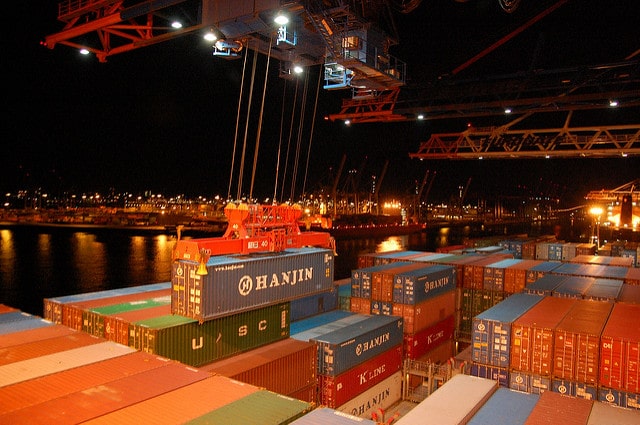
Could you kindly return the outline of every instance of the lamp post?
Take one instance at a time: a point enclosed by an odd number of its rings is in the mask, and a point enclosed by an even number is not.
[[[596,252],[598,252],[600,247],[600,218],[604,210],[600,207],[593,207],[588,211],[594,218],[593,238],[595,236],[596,246]]]

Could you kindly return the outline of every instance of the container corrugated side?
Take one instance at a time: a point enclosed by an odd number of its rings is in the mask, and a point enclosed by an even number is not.
[[[418,359],[429,351],[442,343],[446,340],[452,340],[455,332],[455,316],[452,314],[434,325],[414,333],[410,334],[405,333],[404,337],[405,357],[411,359]]]
[[[618,297],[617,301],[629,303],[634,304],[640,304],[640,282],[637,284],[632,284],[624,283],[622,287],[621,291]]]
[[[417,304],[428,299],[435,297],[443,293],[456,289],[456,267],[445,265],[432,265],[425,268],[418,269],[411,271],[400,273],[396,276],[396,280],[400,279],[400,284],[402,288],[402,295],[394,298],[394,303],[409,304]]]
[[[375,425],[376,423],[371,420],[362,418],[345,413],[332,408],[320,406],[308,413],[292,422],[291,425],[325,425],[329,424],[336,425]]]
[[[288,395],[316,383],[317,361],[317,347],[312,343],[290,338],[276,342],[218,361],[200,366],[200,369],[221,375],[281,394]]]
[[[359,268],[351,271],[352,293],[352,297],[356,297],[371,298],[372,282],[372,274],[376,272],[399,267],[412,265],[412,262],[394,262],[385,264],[373,265],[369,267]]]
[[[129,332],[131,324],[140,321],[171,314],[171,308],[169,304],[144,309],[125,312],[110,316],[103,317],[104,323],[104,338],[108,340],[117,342],[125,345],[129,345]]]
[[[613,279],[595,278],[593,284],[585,291],[584,296],[585,299],[591,299],[603,301],[617,301],[622,289],[623,283],[621,280]]]
[[[97,361],[128,354],[135,351],[129,347],[111,342],[100,340],[96,343],[46,354],[42,353],[24,360],[17,361],[0,366],[0,387],[16,384],[17,383],[81,366]]]
[[[152,398],[122,408],[95,418],[85,423],[95,425],[163,424],[181,424],[188,420],[199,417],[206,413],[238,400],[258,391],[260,388],[217,375],[156,396]]]
[[[120,356],[105,358],[105,354],[109,352],[104,346],[102,350],[84,350],[75,354],[76,363],[72,362],[73,356],[69,355],[64,359],[71,367],[64,370],[53,371],[48,367],[49,362],[43,357],[34,360],[30,366],[34,371],[42,369],[43,373],[39,376],[10,385],[0,387],[0,414],[29,407],[56,398],[97,386],[101,384],[131,376],[143,371],[165,366],[169,360],[133,350],[121,350]],[[113,355],[117,352],[111,349]]]
[[[84,309],[82,314],[83,320],[82,330],[85,332],[95,336],[101,337],[105,337],[105,318],[110,315],[116,315],[122,313],[130,312],[160,306],[170,306],[171,300],[170,292],[168,291],[161,295],[142,299],[97,307]]]
[[[404,321],[403,328],[405,333],[410,334],[416,333],[435,324],[436,323],[455,313],[456,309],[456,290],[451,290],[432,298],[424,300],[416,305],[404,304],[393,304],[392,311],[394,316],[402,317]]]
[[[62,306],[66,304],[80,303],[92,300],[109,297],[118,296],[146,291],[153,291],[167,289],[171,289],[171,282],[163,282],[153,284],[133,286],[108,290],[77,294],[50,298],[45,298],[43,301],[44,318],[58,324],[63,324],[63,313]]]
[[[210,377],[208,373],[191,368],[176,362],[172,362],[162,367],[148,370],[110,382],[101,384],[57,398],[25,408],[0,416],[0,422],[9,423],[77,424],[142,401]]]
[[[553,361],[552,357],[554,340],[554,332],[556,327],[578,300],[568,298],[546,297],[514,321],[511,327],[510,367],[515,370],[550,376],[553,368]]]
[[[198,274],[198,263],[181,260],[172,265],[172,313],[194,318],[202,322],[240,312],[283,302],[317,293],[331,290],[333,286],[334,254],[332,250],[317,248],[303,248],[265,255],[255,254],[230,258],[227,262],[212,257],[207,264],[208,273],[204,275]]]
[[[335,409],[347,413],[351,415],[363,418],[371,418],[372,414],[379,409],[385,410],[397,403],[402,397],[402,385],[403,377],[402,372],[397,372],[391,376]]]
[[[640,286],[640,267],[635,267],[637,268],[629,268],[624,278],[624,283],[628,284],[629,285],[633,285]]]
[[[524,261],[520,259],[506,259],[484,266],[483,289],[488,290],[497,290],[501,291],[505,290],[505,276],[507,268],[517,265]]]
[[[528,269],[540,263],[540,260],[524,259],[522,261],[505,269],[504,284],[504,291],[509,294],[517,293],[523,291],[526,285],[526,278]]]
[[[455,425],[467,423],[495,392],[498,388],[497,381],[460,374],[454,376],[443,385],[396,422],[397,425]]]
[[[509,387],[510,376],[509,369],[495,366],[479,364],[480,363],[471,363],[470,374],[472,376],[489,379],[499,382],[497,383],[502,387]]]
[[[101,307],[139,301],[150,298],[170,295],[170,288],[164,288],[152,291],[142,290],[138,292],[110,297],[103,297],[78,303],[74,302],[61,305],[62,317],[61,324],[65,325],[77,330],[82,330],[88,326],[85,323],[85,310]]]
[[[587,423],[594,401],[566,396],[552,391],[545,391],[540,396],[538,401],[532,410],[525,424],[530,425],[534,425],[556,423],[560,420],[564,425],[583,425]],[[558,414],[562,415],[560,419]]]
[[[558,392],[558,393],[574,397],[583,398],[589,400],[597,400],[598,394],[598,385],[591,385],[579,382],[557,379],[552,379],[551,386],[552,391]]]
[[[393,374],[401,370],[403,365],[403,349],[400,344],[336,376],[318,375],[318,403],[328,407],[335,408],[344,404],[366,390],[379,383]]]
[[[560,297],[583,299],[585,293],[591,286],[595,280],[594,278],[579,276],[570,276],[554,289],[553,296]]]
[[[163,316],[133,323],[130,328],[129,346],[147,352],[164,356],[191,366],[198,366],[289,337],[289,303],[281,303],[207,321],[201,324],[197,320],[177,315]]]
[[[552,380],[550,376],[544,376],[537,374],[515,370],[511,370],[509,374],[509,388],[527,393],[540,394],[545,391],[550,391],[552,388]]]
[[[540,396],[533,394],[528,394],[504,388],[498,388],[494,394],[486,401],[473,417],[469,420],[468,425],[522,425],[527,419],[538,400]]]
[[[298,400],[266,390],[262,389],[237,400],[213,410],[197,418],[184,422],[191,425],[204,424],[247,425],[285,425],[304,415],[313,409],[314,404]]]
[[[105,341],[78,331],[76,332],[52,338],[47,339],[45,344],[40,341],[30,341],[23,344],[12,346],[4,355],[0,357],[0,365],[5,365],[17,362],[23,361],[80,347],[99,343]]]
[[[640,394],[640,323],[637,319],[640,315],[640,305],[636,304],[616,303],[613,308],[601,335],[600,352],[600,385],[611,388]]]
[[[553,376],[560,379],[573,380],[590,384],[596,384],[599,376],[599,362],[600,340],[601,334],[614,304],[605,302],[588,300],[578,300],[565,317],[558,325],[555,332]]]
[[[291,320],[292,322],[301,320],[308,317],[334,310],[339,309],[338,300],[338,289],[335,285],[331,290],[309,295],[304,297],[291,300]]]
[[[519,293],[510,296],[498,304],[474,317],[472,335],[472,360],[479,363],[503,367],[509,367],[510,357],[510,350],[511,328],[512,322],[542,300],[543,296],[523,293]]]
[[[526,285],[524,292],[541,295],[549,296],[553,295],[555,290],[559,286],[568,278],[567,276],[559,275],[548,274]]]
[[[371,277],[371,299],[374,300],[384,302],[390,302],[394,301],[394,297],[396,276],[405,272],[425,267],[425,264],[415,263],[411,263],[411,264],[398,266],[388,269],[372,272]],[[394,264],[406,264],[403,262],[398,263],[391,263]]]
[[[309,340],[316,343],[318,347],[318,373],[333,376],[337,375],[403,342],[403,332],[402,319],[394,316],[379,316],[373,315],[360,322],[342,328],[316,337]]]

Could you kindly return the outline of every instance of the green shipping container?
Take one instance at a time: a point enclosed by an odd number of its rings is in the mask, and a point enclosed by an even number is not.
[[[189,425],[206,424],[247,425],[282,425],[290,423],[314,409],[314,404],[291,398],[266,390],[260,390],[212,411],[200,417],[187,422]]]
[[[199,323],[198,320],[178,315],[167,315],[132,323],[129,328],[129,346],[139,350],[173,359],[192,366],[198,366],[274,342],[288,338],[290,333],[290,302],[285,302],[228,316]]]
[[[83,320],[82,330],[87,333],[96,336],[101,337],[105,337],[105,316],[133,311],[170,304],[172,299],[169,293],[165,296],[159,297],[105,306],[92,308],[82,312]]]

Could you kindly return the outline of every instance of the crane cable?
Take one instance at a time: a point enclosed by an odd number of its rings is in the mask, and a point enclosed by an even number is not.
[[[294,165],[292,171],[292,177],[290,199],[293,201],[295,198],[295,191],[298,171],[299,169],[299,162],[301,145],[304,122],[306,111],[306,102],[308,91],[308,79],[306,74],[301,102],[302,103],[299,121],[297,138],[296,141],[296,147]]]
[[[305,170],[304,178],[303,182],[302,193],[304,195],[306,191],[306,187],[308,172],[310,157],[311,149],[313,138],[315,124],[315,120],[317,112],[318,101],[319,95],[319,91],[323,75],[322,69],[320,70],[318,80],[315,99],[313,115],[312,116],[311,127],[309,141],[309,146],[307,152],[307,156]]]
[[[285,78],[283,86],[282,103],[281,112],[280,129],[278,145],[276,163],[275,178],[273,198],[273,202],[275,202],[277,197],[277,193],[279,177],[282,138],[284,123],[284,118],[285,102],[287,86],[287,81]]]
[[[292,105],[292,111],[290,125],[285,158],[285,163],[283,175],[283,179],[280,199],[282,200],[284,197],[284,192],[286,177],[288,166],[291,140],[293,129],[293,124],[294,120],[293,119],[295,115],[295,106],[297,102],[298,90],[299,86],[299,82],[297,79],[294,93],[294,97]]]
[[[241,104],[243,95],[244,83],[244,78],[246,70],[247,59],[247,55],[245,53],[244,58],[242,72],[242,76],[239,96],[237,110],[237,114],[235,130],[230,173],[228,190],[227,197],[228,201],[231,196],[231,191],[233,179],[233,175],[235,166],[235,159],[237,147],[238,134],[239,128],[239,124],[241,109]]]
[[[247,139],[248,133],[248,129],[250,118],[250,114],[253,94],[253,90],[255,82],[255,75],[257,62],[258,50],[254,50],[254,55],[252,67],[251,81],[249,93],[248,105],[244,137],[243,144],[240,167],[239,176],[239,180],[237,194],[237,199],[240,200],[241,198],[242,184],[244,169],[244,164],[246,152]]]
[[[268,80],[268,75],[271,53],[272,42],[272,38],[270,38],[270,41],[265,70],[265,77],[263,87],[262,100],[261,107],[259,115],[259,119],[257,132],[255,145],[253,165],[249,195],[249,199],[253,199],[253,190],[257,165],[258,156],[260,141],[263,118],[264,106],[265,101],[267,84]]]

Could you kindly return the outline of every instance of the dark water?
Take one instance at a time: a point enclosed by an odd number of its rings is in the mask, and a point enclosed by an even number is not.
[[[67,229],[28,227],[0,228],[0,303],[7,305],[38,316],[43,316],[43,299],[52,297],[170,281],[172,250],[177,239],[172,235],[133,235],[129,233],[110,230],[92,233]],[[434,251],[439,247],[460,244],[465,238],[485,236],[497,233],[521,234],[523,229],[490,229],[465,227],[453,228],[441,227],[413,235],[345,240],[338,239],[334,273],[336,279],[349,277],[352,269],[356,267],[359,254],[402,249]],[[534,232],[545,232],[542,228]]]

